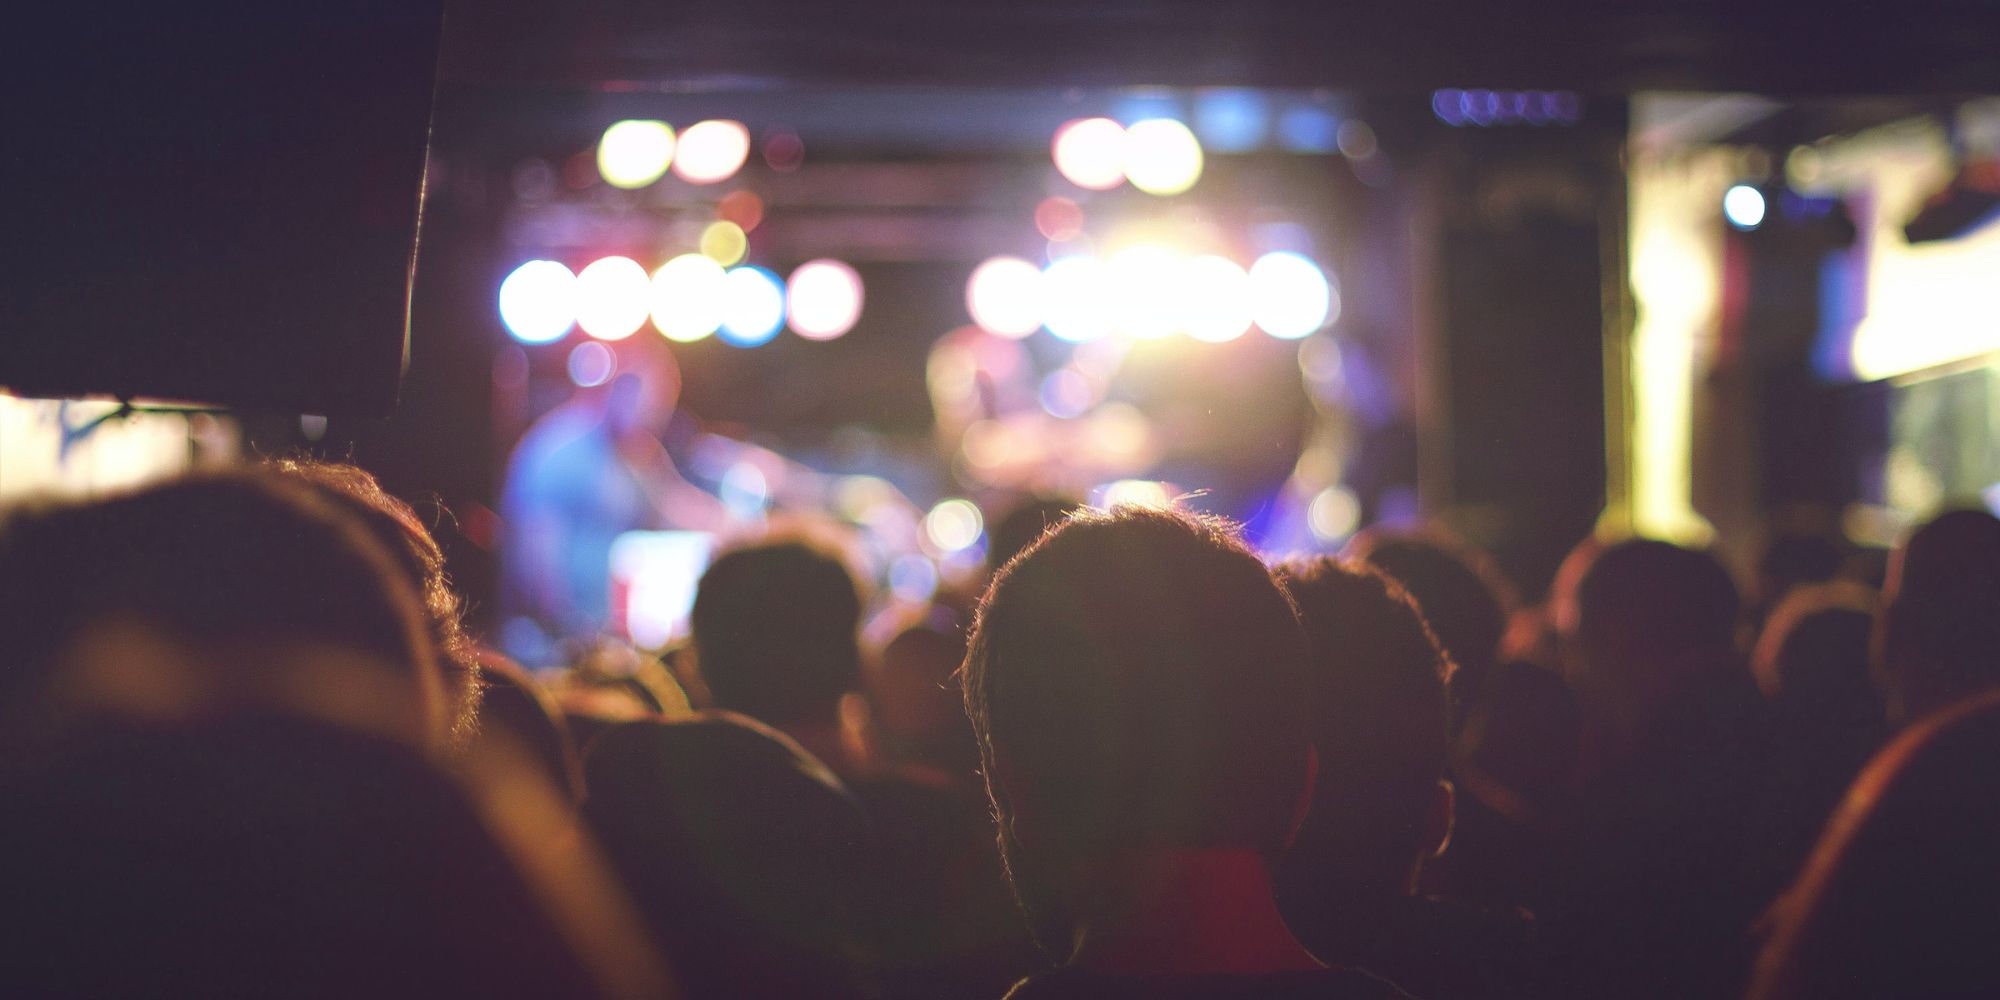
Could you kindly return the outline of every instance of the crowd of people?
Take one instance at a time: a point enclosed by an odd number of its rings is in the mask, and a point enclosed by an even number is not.
[[[2000,520],[1977,510],[1937,515],[1880,563],[1829,540],[1780,539],[1747,587],[1706,551],[1641,538],[1584,540],[1541,600],[1524,601],[1482,553],[1438,531],[1366,531],[1336,557],[1256,553],[1228,521],[1179,509],[1032,503],[993,523],[991,571],[979,590],[865,629],[877,602],[830,524],[771,528],[720,553],[699,581],[687,645],[664,655],[601,647],[557,675],[523,670],[468,630],[440,548],[412,508],[351,465],[291,459],[190,475],[107,498],[16,507],[0,527],[0,830],[0,994],[15,996],[1013,997],[1706,998],[1938,997],[2000,994],[1980,939],[2000,922],[2000,794],[1989,769],[2000,752]]]

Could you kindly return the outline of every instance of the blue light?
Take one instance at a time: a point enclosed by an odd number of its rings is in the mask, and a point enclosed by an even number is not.
[[[1434,115],[1444,124],[1454,127],[1461,127],[1468,124],[1462,106],[1464,94],[1463,90],[1447,88],[1434,91],[1431,100],[1431,105]]]
[[[724,313],[718,334],[723,341],[738,347],[756,347],[768,342],[783,328],[786,314],[785,285],[772,271],[751,264],[729,269],[724,281]]]
[[[1257,91],[1243,88],[1223,88],[1200,92],[1195,99],[1192,125],[1206,149],[1221,153],[1240,153],[1254,149],[1263,142],[1269,127],[1269,110],[1265,97]]]
[[[1293,153],[1329,154],[1338,150],[1339,117],[1327,109],[1304,104],[1291,106],[1281,114],[1278,125],[1280,142],[1285,149]]]
[[[1723,211],[1730,224],[1741,231],[1755,230],[1762,222],[1766,214],[1766,202],[1762,193],[1752,186],[1740,184],[1727,189],[1723,201]]]

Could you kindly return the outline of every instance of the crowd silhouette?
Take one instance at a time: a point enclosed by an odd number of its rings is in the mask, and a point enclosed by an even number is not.
[[[1870,998],[2000,995],[1983,940],[2000,922],[2000,574],[2000,519],[1952,510],[1921,524],[1882,562],[1826,537],[1774,536],[1743,586],[1711,552],[1639,537],[1582,539],[1546,595],[1520,594],[1479,550],[1440,531],[1364,531],[1339,556],[1256,553],[1228,521],[1176,508],[1089,507],[1041,496],[992,513],[991,568],[977,588],[894,609],[859,575],[837,522],[785,522],[726,546],[699,581],[686,646],[661,653],[600,645],[558,670],[525,670],[473,633],[424,518],[355,466],[292,458],[186,476],[102,498],[15,506],[0,527],[0,909],[0,994],[11,996],[983,997]]]

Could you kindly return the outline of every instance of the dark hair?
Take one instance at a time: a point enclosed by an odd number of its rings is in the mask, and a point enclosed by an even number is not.
[[[1347,554],[1394,579],[1417,605],[1444,651],[1459,668],[1482,673],[1495,662],[1514,600],[1509,588],[1488,557],[1464,543],[1440,533],[1365,533],[1357,538]]]
[[[445,572],[445,554],[409,504],[386,491],[372,474],[355,465],[294,456],[270,461],[269,466],[318,490],[361,522],[401,569],[423,605],[432,640],[450,690],[452,705],[452,733],[460,739],[469,738],[475,727],[483,688],[478,656],[463,626],[464,605]]]
[[[1760,960],[1749,996],[1756,1000],[1977,996],[2000,992],[2000,973],[1989,957],[1991,929],[2000,923],[2000,868],[1992,845],[2000,835],[2000,796],[1995,796],[1991,763],[2000,757],[2000,698],[1988,695],[1935,716],[1905,732],[1869,764],[1826,829],[1798,881],[1772,911],[1773,932]]]
[[[1894,555],[1875,640],[1880,670],[1897,716],[1904,721],[1956,698],[2000,683],[2000,520],[1982,511],[1962,510],[1944,513],[1915,530]]]
[[[403,681],[419,715],[443,735],[441,684],[413,592],[383,550],[353,518],[293,481],[266,472],[242,471],[184,477],[108,499],[20,512],[8,523],[0,541],[0,645],[12,662],[0,682],[0,703],[33,715],[64,649],[108,620],[127,619],[202,646],[202,668],[250,682],[274,667],[261,656],[224,656],[221,649],[240,643],[324,644],[365,654]]]
[[[1073,859],[1130,848],[1230,846],[1279,851],[1308,778],[1305,645],[1291,603],[1228,522],[1187,512],[1121,506],[1113,511],[1079,510],[1002,568],[982,600],[964,669],[963,686],[995,810],[1004,823],[1017,813],[1016,795],[1032,802],[1035,850]]]
[[[1726,570],[1710,554],[1657,540],[1631,539],[1611,544],[1596,556],[1578,584],[1576,594],[1577,628],[1587,641],[1609,639],[1626,649],[1641,648],[1668,655],[1733,645],[1741,609],[1737,588]]]
[[[862,598],[847,564],[827,547],[803,536],[765,541],[730,551],[717,558],[700,578],[691,616],[691,631],[698,666],[716,705],[778,726],[834,713],[840,698],[859,683],[858,633]]]
[[[1007,509],[989,528],[987,562],[990,567],[997,569],[1032,544],[1044,533],[1082,505],[1080,500],[1038,495],[1026,499]]]
[[[1310,649],[1312,732],[1320,760],[1313,805],[1285,867],[1319,884],[1330,878],[1352,883],[1401,882],[1421,853],[1437,845],[1424,842],[1426,816],[1448,762],[1446,683],[1453,666],[1409,595],[1397,583],[1371,567],[1326,557],[1280,568],[1278,576],[1295,601]]]

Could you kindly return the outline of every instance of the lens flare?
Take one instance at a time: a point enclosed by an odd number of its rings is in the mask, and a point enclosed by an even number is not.
[[[728,120],[705,120],[690,126],[681,134],[676,155],[672,163],[673,172],[682,179],[695,184],[712,184],[728,179],[742,167],[750,151],[750,137],[747,129],[742,123]]]
[[[1052,158],[1059,172],[1074,185],[1090,190],[1107,190],[1118,186],[1125,178],[1126,130],[1110,118],[1096,117],[1067,122],[1056,131],[1052,145]]]
[[[1248,273],[1254,321],[1268,334],[1283,339],[1299,339],[1311,334],[1337,317],[1338,299],[1321,269],[1305,257],[1287,250],[1265,254],[1254,263]]]
[[[576,322],[576,276],[563,264],[548,260],[531,260],[517,267],[501,284],[498,296],[498,307],[502,321],[513,338],[526,344],[543,344],[561,339]]]
[[[1185,124],[1173,119],[1160,118],[1137,122],[1126,130],[1123,158],[1123,172],[1136,189],[1159,196],[1177,195],[1190,189],[1202,174],[1204,159],[1199,142]]]
[[[1042,322],[1041,288],[1043,276],[1042,271],[1027,261],[1011,257],[995,257],[986,261],[973,271],[967,285],[967,305],[973,320],[982,328],[999,335],[1012,338],[1026,337],[1040,327]]]
[[[1114,327],[1114,313],[1106,265],[1095,257],[1075,256],[1056,260],[1044,272],[1043,293],[1044,321],[1052,336],[1073,343],[1085,343],[1105,337]]]
[[[864,291],[861,279],[851,266],[833,259],[818,259],[802,264],[792,273],[788,282],[788,317],[793,330],[806,339],[820,341],[835,339],[850,331],[858,321],[863,307]]]
[[[623,189],[638,189],[652,184],[667,172],[675,154],[676,140],[674,130],[664,122],[656,120],[623,120],[608,127],[600,139],[597,149],[598,172],[608,184]]]
[[[577,324],[588,334],[601,340],[614,341],[629,337],[644,325],[648,314],[650,293],[649,280],[644,268],[632,259],[620,256],[599,258],[585,267],[576,277]]]
[[[1186,332],[1196,340],[1218,343],[1236,339],[1248,330],[1252,323],[1250,280],[1245,270],[1234,262],[1216,255],[1200,255],[1186,261],[1181,270],[1179,285],[1182,296],[1182,324]]]
[[[724,280],[724,309],[719,334],[724,341],[738,347],[755,347],[770,341],[785,324],[785,296],[783,284],[775,274],[760,267],[744,266],[731,269]]]
[[[701,254],[692,253],[678,256],[664,264],[654,275],[651,282],[651,313],[655,327],[668,339],[678,342],[690,342],[702,339],[716,331],[724,316],[724,269],[715,260]]]
[[[976,544],[983,530],[983,518],[977,506],[965,499],[953,498],[942,501],[930,510],[923,522],[926,536],[933,545],[943,552],[954,552],[966,549]]]

